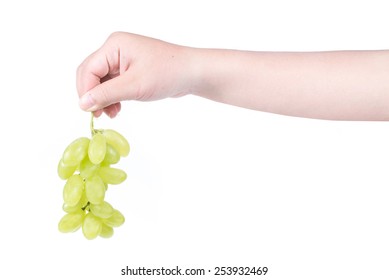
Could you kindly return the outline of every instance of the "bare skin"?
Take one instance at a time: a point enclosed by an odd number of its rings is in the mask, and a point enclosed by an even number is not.
[[[255,110],[292,116],[333,120],[352,120],[381,121],[389,120],[389,51],[343,51],[321,52],[259,52],[217,49],[200,49],[177,45],[138,35],[116,31],[109,37],[102,47],[85,59],[77,70],[77,88],[80,99],[80,107],[87,111],[94,111],[96,116],[100,116],[104,111],[109,117],[115,117],[120,110],[120,102],[126,100],[152,101],[170,97],[177,97],[192,94],[216,101]]]

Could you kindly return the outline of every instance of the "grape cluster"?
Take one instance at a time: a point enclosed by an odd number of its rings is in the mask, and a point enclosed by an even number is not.
[[[111,167],[111,165],[118,163],[121,157],[126,157],[129,153],[130,148],[126,139],[119,133],[111,129],[97,130],[93,128],[93,114],[92,116],[91,125],[92,138],[82,137],[75,140],[67,146],[58,165],[58,174],[61,179],[67,180],[63,190],[63,198],[64,200],[63,209],[66,213],[59,222],[58,227],[59,231],[65,233],[74,232],[81,228],[84,235],[87,239],[93,239],[98,236],[108,238],[112,236],[114,232],[113,227],[117,227],[123,224],[125,219],[121,213],[105,200],[105,194],[109,184],[115,185],[123,182],[127,176],[123,170]]]

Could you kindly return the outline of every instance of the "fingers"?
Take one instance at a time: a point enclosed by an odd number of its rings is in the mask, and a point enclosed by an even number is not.
[[[101,48],[86,59],[84,61],[77,70],[77,80],[76,82],[78,94],[80,98],[80,107],[85,110],[94,112],[95,117],[99,117],[103,112],[112,118],[117,115],[121,108],[119,101],[122,96],[112,99],[106,89],[107,85],[92,91],[91,90],[114,77],[118,75],[117,67],[111,66],[107,58],[107,54]],[[112,62],[113,65],[118,64],[117,60]]]
[[[101,79],[108,75],[110,68],[107,62],[105,55],[101,49],[100,49],[85,59],[78,68],[77,71],[76,84],[79,97],[81,97],[88,91],[101,83]]]
[[[177,71],[175,67],[182,64],[177,59],[172,60],[177,52],[178,48],[161,41],[139,36],[119,32],[110,36],[101,48],[87,58],[79,67],[77,71],[77,90],[80,98],[79,103],[82,110],[94,112],[95,116],[99,116],[103,112],[112,117],[116,116],[121,107],[120,102],[124,100],[139,100],[150,101],[165,98],[174,95],[176,91],[182,91],[177,86],[178,82],[172,83],[170,82]]]
[[[103,109],[104,113],[110,117],[110,118],[114,118],[118,114],[121,109],[121,103],[114,103],[116,104],[112,104],[107,107]]]
[[[119,112],[121,108],[121,103],[116,103],[111,105],[110,105],[103,109],[100,109],[93,112],[93,113],[95,117],[99,117],[101,116],[103,112],[108,116],[111,118],[112,118],[116,117]]]
[[[129,97],[133,95],[134,90],[132,90],[133,87],[126,77],[126,75],[121,75],[105,82],[97,85],[80,97],[79,104],[82,110],[89,111],[95,111],[109,106],[118,103],[123,100],[133,99]],[[121,108],[116,105],[106,109],[106,111],[112,114],[116,115]]]
[[[93,112],[95,118],[96,117],[100,117],[102,115],[103,111],[104,110],[98,110]]]

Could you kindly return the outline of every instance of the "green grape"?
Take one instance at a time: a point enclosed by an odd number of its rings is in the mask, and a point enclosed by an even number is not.
[[[80,200],[82,196],[84,188],[84,182],[82,178],[78,175],[72,175],[67,181],[64,187],[63,192],[63,198],[65,203],[69,206],[75,206]]]
[[[92,112],[90,128],[92,135],[91,139],[85,137],[81,137],[75,140],[67,146],[57,167],[57,171],[60,178],[66,180],[63,190],[63,198],[64,202],[62,208],[66,213],[61,219],[58,224],[59,231],[63,233],[77,231],[81,226],[84,237],[88,239],[94,239],[98,236],[105,238],[110,238],[114,233],[113,227],[117,227],[121,225],[125,222],[124,216],[110,204],[104,200],[106,192],[108,188],[108,184],[120,184],[127,178],[127,174],[123,170],[110,167],[111,164],[115,164],[119,162],[121,157],[129,155],[130,147],[126,139],[119,133],[111,129],[103,130],[94,129]]]
[[[74,206],[71,206],[65,203],[63,203],[62,209],[67,213],[72,213],[76,212],[81,209],[80,203],[78,203]]]
[[[114,210],[113,208],[108,202],[104,201],[100,204],[91,204],[90,207],[90,211],[96,216],[100,218],[108,218],[113,214]]]
[[[62,157],[63,163],[70,166],[78,165],[86,155],[87,153],[88,147],[90,140],[84,136],[73,141],[65,150]]]
[[[60,232],[64,233],[73,232],[77,230],[81,227],[85,214],[81,211],[77,211],[79,212],[65,214],[60,221],[58,225],[58,228]]]
[[[106,152],[105,157],[102,163],[102,165],[107,165],[114,164],[118,163],[120,159],[120,155],[117,150],[116,150],[109,144],[107,144],[106,147]]]
[[[92,214],[90,211],[85,217],[82,224],[82,231],[85,237],[90,240],[95,238],[101,233],[102,229],[102,220]]]
[[[103,202],[105,195],[105,187],[104,183],[100,177],[98,176],[94,176],[86,180],[85,189],[86,196],[89,202],[93,204],[99,204]]]
[[[129,154],[130,148],[128,141],[126,140],[124,136],[114,130],[110,129],[107,129],[102,132],[106,139],[106,142],[112,146],[113,148],[119,152],[120,156],[126,156]]]
[[[103,223],[102,224],[102,229],[100,233],[100,237],[107,238],[109,238],[113,236],[114,232],[113,228]]]
[[[88,154],[90,161],[94,164],[100,164],[103,160],[105,156],[106,152],[106,141],[104,136],[100,133],[95,133],[92,138],[90,142],[88,150]]]
[[[95,175],[99,168],[99,165],[96,165],[91,162],[88,157],[85,157],[80,164],[79,168],[81,177],[85,179],[89,178]]]
[[[83,208],[87,205],[88,201],[85,194],[85,192],[84,190],[82,196],[80,200],[76,205],[72,206],[69,205],[65,203],[64,202],[62,207],[63,211],[64,211],[68,213],[73,213],[78,211]]]
[[[65,165],[62,159],[61,159],[58,164],[57,171],[60,178],[64,180],[68,179],[76,170],[77,169],[77,165]]]
[[[115,209],[113,213],[109,218],[105,219],[103,219],[103,223],[111,227],[118,227],[124,223],[125,222],[125,218],[124,217],[119,211]]]
[[[123,182],[127,177],[127,175],[123,170],[115,168],[107,167],[101,167],[98,172],[99,175],[104,182],[108,184],[119,184]]]

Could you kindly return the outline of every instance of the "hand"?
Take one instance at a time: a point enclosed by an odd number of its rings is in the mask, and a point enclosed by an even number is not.
[[[187,94],[190,89],[190,77],[186,65],[188,61],[186,53],[190,49],[143,36],[121,32],[116,32],[109,37],[102,47],[85,59],[77,70],[77,89],[80,99],[79,103],[82,110],[95,112],[95,116],[99,116],[104,112],[113,119],[121,109],[120,101],[129,100],[151,101],[171,97],[177,97]]]

